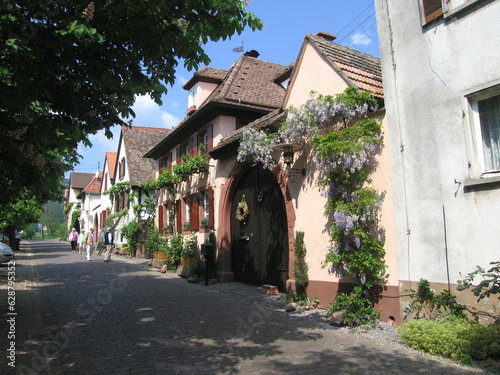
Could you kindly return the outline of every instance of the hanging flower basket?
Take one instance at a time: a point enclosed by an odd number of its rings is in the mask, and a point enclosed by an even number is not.
[[[248,206],[245,200],[245,195],[243,195],[241,200],[237,207],[236,212],[236,219],[241,222],[245,222],[248,218],[249,212]]]

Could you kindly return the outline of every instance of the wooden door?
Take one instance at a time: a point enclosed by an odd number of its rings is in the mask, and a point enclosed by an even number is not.
[[[273,174],[268,170],[259,165],[251,168],[242,178],[235,192],[232,203],[231,216],[232,266],[235,280],[256,285],[269,284],[278,286],[279,290],[284,290],[288,276],[288,233],[285,203],[281,190]],[[246,221],[241,221],[236,218],[237,205],[242,201],[244,195],[249,213]]]

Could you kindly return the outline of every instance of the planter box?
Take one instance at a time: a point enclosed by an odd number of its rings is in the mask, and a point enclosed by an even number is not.
[[[190,258],[181,257],[180,260],[180,265],[183,266],[188,266],[188,267],[196,264],[198,260],[198,258],[196,257],[188,257]]]

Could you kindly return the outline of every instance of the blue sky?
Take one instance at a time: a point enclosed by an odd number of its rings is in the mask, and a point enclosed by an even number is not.
[[[301,45],[306,34],[322,31],[337,36],[336,43],[341,44],[368,54],[379,57],[379,50],[374,5],[372,0],[251,0],[247,9],[263,20],[264,30],[254,32],[248,29],[226,41],[208,43],[204,47],[212,61],[209,66],[221,69],[228,69],[243,53],[232,52],[234,48],[243,46],[244,51],[255,50],[259,52],[262,60],[284,65],[292,63],[297,57]],[[177,68],[176,83],[163,98],[163,106],[158,106],[148,97],[138,97],[133,108],[136,114],[133,124],[137,126],[172,128],[184,117],[187,106],[187,92],[181,87],[194,74],[180,66]],[[74,172],[94,173],[103,168],[105,152],[117,152],[120,128],[115,126],[113,139],[107,139],[102,131],[90,137],[93,146],[89,148],[80,145],[78,151],[82,158],[79,165],[74,168]]]

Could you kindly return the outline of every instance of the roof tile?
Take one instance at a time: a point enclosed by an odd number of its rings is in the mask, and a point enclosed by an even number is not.
[[[337,44],[320,36],[307,33],[306,38],[314,44],[323,56],[324,56],[332,63],[336,65],[344,76],[350,83],[363,90],[369,90],[374,92],[373,96],[383,97],[383,91],[381,67],[380,59],[376,57],[354,50],[346,46]]]
[[[160,128],[130,126],[122,126],[122,135],[125,148],[131,186],[137,186],[139,183],[154,179],[156,171],[156,164],[155,160],[143,157],[151,148],[163,140],[168,134],[172,132],[172,129]]]

